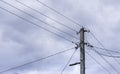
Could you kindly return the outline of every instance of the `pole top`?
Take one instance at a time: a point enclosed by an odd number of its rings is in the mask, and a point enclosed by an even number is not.
[[[81,31],[88,32],[89,34],[90,30],[85,29],[87,28],[82,27],[79,32],[77,32],[78,35]]]

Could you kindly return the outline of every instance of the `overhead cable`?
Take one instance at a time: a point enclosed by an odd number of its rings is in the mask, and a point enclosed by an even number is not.
[[[90,54],[86,51],[86,52],[89,56],[90,57],[99,65],[110,74],[112,73],[107,69],[98,61]]]
[[[94,52],[98,54],[109,66],[111,66],[112,69],[118,74],[120,74],[118,70],[105,58],[101,55],[99,53],[96,49],[92,48],[94,49],[91,48]]]
[[[72,59],[72,58],[74,55],[77,49],[73,52],[73,53],[65,66],[61,72],[61,74],[63,74],[64,70],[65,70]]]
[[[102,43],[101,44],[101,40],[100,42],[97,37],[92,33],[90,31],[90,33],[101,46],[105,49],[106,49]],[[118,63],[120,66],[120,63],[117,59],[113,58],[117,64]],[[107,50],[106,51],[110,56],[114,56]]]
[[[19,0],[15,0],[15,1],[28,8],[42,15],[46,17],[59,24],[75,32],[78,32],[76,30],[60,22],[55,19],[52,18],[47,15],[44,14],[38,10],[33,8],[29,6],[24,3],[20,2]]]
[[[83,26],[73,20],[61,13],[51,7],[44,3],[39,0],[36,0],[37,2],[41,4],[50,9],[58,14],[62,16],[68,20],[72,22],[81,27],[83,27]]]
[[[106,50],[110,52],[116,53],[120,54],[120,52],[119,51],[115,51],[110,49],[107,49],[99,47],[94,46],[94,48],[103,50],[107,51]]]
[[[0,9],[1,9],[11,14],[16,16],[21,19],[32,24],[33,25],[37,26],[37,27],[47,31],[48,32],[49,32],[65,40],[72,43],[74,42],[72,41],[67,38],[65,38],[65,37],[58,34],[54,32],[52,32],[52,31],[45,28],[31,21],[20,16],[6,9],[2,7],[0,7]]]
[[[30,64],[44,60],[57,55],[63,53],[67,52],[68,51],[75,49],[73,46],[72,48],[59,52],[45,57],[34,60],[20,65],[13,67],[10,68],[6,70],[0,72],[0,74],[11,70],[16,69],[20,67],[22,67]]]
[[[58,28],[47,23],[36,17],[20,9],[5,1],[1,0],[0,1],[18,10],[26,14],[39,21],[50,27],[51,27],[59,31],[72,37],[78,40],[78,38],[74,36],[73,35],[66,32]]]

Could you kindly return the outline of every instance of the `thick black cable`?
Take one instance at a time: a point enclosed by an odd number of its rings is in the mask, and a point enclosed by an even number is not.
[[[100,42],[97,37],[92,33],[90,31],[90,33],[97,41],[104,49],[106,49],[102,43],[101,44],[101,40]],[[117,64],[118,63],[120,66],[120,63],[117,59],[113,58]],[[111,56],[113,56],[107,49],[106,52],[109,52],[107,53]]]
[[[100,56],[99,52],[95,49],[92,50],[99,55],[109,66],[111,66],[112,69],[119,74],[120,74],[118,70],[106,59],[101,55]],[[91,47],[91,49],[92,49],[92,48]]]
[[[36,17],[20,9],[14,6],[7,2],[3,0],[0,0],[2,2],[18,10],[26,14],[39,21],[45,24],[45,25],[49,25],[48,26],[53,28],[59,31],[72,37],[76,39],[79,39],[77,37],[73,36],[73,35],[66,32],[58,28],[47,23]]]
[[[62,16],[68,20],[72,22],[81,27],[83,27],[83,26],[73,20],[61,13],[51,7],[44,3],[39,0],[36,0],[37,2],[41,4],[50,9],[58,14]]]
[[[11,14],[12,14],[25,21],[32,24],[33,25],[37,26],[37,27],[47,31],[48,32],[49,32],[65,40],[72,43],[74,42],[70,40],[69,39],[64,37],[65,36],[62,36],[54,32],[52,32],[52,31],[45,28],[31,21],[20,16],[4,8],[0,7],[0,9],[4,10],[5,11],[10,13]]]
[[[37,62],[44,60],[51,57],[55,56],[59,54],[64,53],[71,50],[76,49],[73,47],[71,48],[66,50],[53,54],[46,57],[45,57],[38,59],[35,60],[21,65],[14,67],[8,69],[0,72],[0,74],[1,74],[8,71],[19,68],[19,67],[23,67],[23,66],[31,64]]]
[[[28,8],[42,15],[46,17],[59,24],[75,32],[78,32],[76,30],[60,22],[44,14],[38,10],[35,9],[23,3],[18,0],[15,0],[15,1]]]
[[[98,61],[90,54],[86,51],[86,52],[89,56],[90,57],[99,65],[110,74],[112,73],[107,69]]]
[[[75,49],[75,50],[71,56],[67,63],[61,72],[61,74],[63,74],[64,70],[65,70],[72,59],[72,58],[74,55],[77,49]]]

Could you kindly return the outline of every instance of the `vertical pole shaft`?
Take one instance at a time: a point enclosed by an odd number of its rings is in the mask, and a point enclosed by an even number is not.
[[[80,65],[80,74],[85,74],[85,47],[84,44],[85,46],[84,39],[84,32],[85,32],[84,28],[81,28],[80,33],[80,60],[81,64]]]

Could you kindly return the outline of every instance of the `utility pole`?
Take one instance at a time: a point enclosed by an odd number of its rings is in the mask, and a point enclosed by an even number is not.
[[[77,50],[80,46],[80,62],[74,63],[75,64],[71,64],[68,66],[73,66],[79,64],[80,64],[80,74],[85,74],[85,44],[88,44],[86,43],[85,42],[85,32],[89,32],[87,29],[86,31],[84,27],[82,27],[79,32],[80,36],[80,43],[76,45],[78,46],[76,48]]]
[[[80,47],[80,74],[85,74],[85,37],[84,39],[85,34],[83,34],[87,31],[83,28],[81,28],[80,33],[80,45],[79,43]]]

